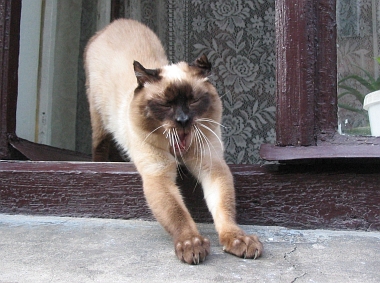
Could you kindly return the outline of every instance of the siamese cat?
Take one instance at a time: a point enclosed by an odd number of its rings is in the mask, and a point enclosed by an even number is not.
[[[176,256],[182,261],[191,264],[200,264],[210,252],[210,242],[199,233],[195,223],[187,209],[176,184],[177,169],[180,164],[187,167],[202,185],[206,202],[213,218],[223,250],[239,257],[257,259],[262,253],[263,247],[257,236],[245,234],[235,222],[235,197],[233,177],[223,157],[223,147],[221,132],[222,103],[215,88],[208,79],[211,71],[211,65],[206,56],[202,56],[190,64],[183,62],[169,64],[160,40],[147,26],[133,20],[119,19],[110,24],[91,38],[85,51],[86,84],[91,116],[93,161],[107,161],[109,143],[112,138],[124,152],[131,158],[142,178],[145,197],[155,217],[173,238]]]

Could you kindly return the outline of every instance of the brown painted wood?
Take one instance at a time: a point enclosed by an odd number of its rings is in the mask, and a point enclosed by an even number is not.
[[[290,161],[310,159],[353,159],[357,158],[370,160],[380,162],[380,138],[372,138],[365,141],[367,142],[360,145],[358,141],[355,143],[345,144],[339,143],[335,145],[331,144],[308,147],[301,147],[293,146],[281,147],[269,144],[262,145],[260,149],[260,155],[263,159],[273,161]]]
[[[277,18],[276,23],[277,53],[277,125],[276,129],[278,146],[306,146],[317,145],[318,140],[325,140],[333,137],[337,129],[337,93],[336,8],[336,0],[277,0],[276,5]]]
[[[380,207],[379,203],[380,193],[378,183],[380,179],[380,166],[368,165],[363,164],[359,169],[357,165],[324,164],[326,165],[309,166],[305,165],[257,168],[241,167],[233,167],[237,190],[239,223],[250,223],[255,222],[262,225],[282,225],[287,227],[312,229],[318,228],[380,230]]]
[[[316,41],[316,21],[315,0],[278,0],[275,5],[276,9],[276,53],[277,58],[276,69],[277,85],[276,89],[277,103],[277,125],[276,130],[277,144],[283,146],[293,145],[294,146],[307,146],[316,144],[314,128],[315,120],[315,99],[316,89],[315,85],[316,71],[315,67],[317,50]]]
[[[16,137],[9,138],[10,145],[16,150],[22,154],[27,160],[38,161],[86,161],[90,162],[92,156],[81,153],[65,149],[62,149],[54,147],[36,143],[34,143],[24,139]]]
[[[20,24],[21,10],[21,0],[0,0],[0,158],[6,159],[11,158],[12,153],[8,145],[8,137],[15,134],[16,124],[16,109],[17,101],[18,79],[18,67],[19,45]]]
[[[141,188],[141,179],[132,165],[125,163],[95,163],[43,162],[14,162],[8,163],[0,162],[0,212],[11,213],[40,214],[64,216],[98,217],[151,219],[150,211],[146,207]]]
[[[379,188],[380,172],[380,165],[342,165],[332,164],[321,166],[282,166],[230,165],[235,179],[236,188],[238,223],[243,224],[276,225],[297,228],[329,228],[375,230],[380,230],[380,192]],[[86,217],[104,217],[130,219],[153,219],[144,198],[141,186],[141,180],[133,165],[126,163],[99,163],[25,162],[0,162],[0,212],[5,213],[39,214],[48,215]],[[178,180],[182,188],[184,199],[197,222],[211,222],[211,217],[204,202],[202,192],[189,174]],[[57,187],[57,182],[65,185]]]
[[[337,56],[336,39],[337,35],[336,22],[336,0],[320,0],[313,1],[316,6],[315,10],[317,19],[316,28],[316,34],[317,38],[316,47],[316,56],[315,97],[315,134],[318,142],[331,139],[337,134],[338,117],[337,113],[338,109],[337,104]]]

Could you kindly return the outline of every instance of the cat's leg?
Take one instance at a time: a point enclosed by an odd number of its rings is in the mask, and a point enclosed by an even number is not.
[[[95,143],[93,143],[92,152],[92,160],[96,162],[105,162],[109,161],[109,152],[111,141],[111,135],[105,134],[100,136],[100,138],[95,139]]]
[[[223,246],[223,250],[239,257],[250,258],[254,258],[255,259],[261,255],[263,250],[263,246],[256,235],[246,235],[244,231],[237,226],[235,219],[235,193],[234,189],[233,178],[229,168],[223,159],[213,160],[211,167],[209,162],[203,166],[201,171],[193,172],[195,176],[198,176],[203,188],[205,200],[214,220],[215,226],[218,233],[220,242]]]
[[[98,162],[104,162],[108,161],[109,153],[109,149],[111,140],[111,136],[105,132],[101,119],[100,115],[95,108],[90,103],[90,111],[92,131],[92,160]]]
[[[144,193],[149,206],[155,217],[159,222],[173,238],[175,248],[175,252],[178,258],[182,261],[191,264],[198,264],[203,261],[210,252],[210,245],[209,240],[201,236],[197,228],[195,223],[187,209],[184,203],[178,187],[175,183],[176,179],[176,165],[174,164],[168,167],[154,168],[154,175],[149,165],[139,169],[143,182]]]

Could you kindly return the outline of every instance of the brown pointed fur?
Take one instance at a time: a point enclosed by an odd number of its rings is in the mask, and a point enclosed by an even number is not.
[[[121,149],[131,158],[142,177],[144,193],[148,203],[156,218],[173,238],[176,255],[180,260],[192,264],[202,262],[210,252],[209,240],[201,236],[182,199],[176,183],[176,178],[179,163],[185,165],[202,184],[206,201],[213,217],[220,241],[225,251],[240,257],[255,258],[261,255],[263,247],[255,235],[247,236],[235,223],[235,196],[232,175],[223,158],[223,149],[220,126],[222,111],[222,104],[214,86],[207,79],[211,66],[204,55],[191,64],[183,62],[169,65],[161,43],[154,33],[144,25],[132,20],[121,19],[114,22],[98,33],[89,41],[85,53],[85,64],[87,91],[90,109],[93,136],[92,141],[94,161],[107,161],[108,147],[111,136]]]

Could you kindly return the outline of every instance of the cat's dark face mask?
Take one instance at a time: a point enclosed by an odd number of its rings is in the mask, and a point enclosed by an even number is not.
[[[203,58],[189,65],[180,65],[187,71],[179,70],[186,75],[178,80],[173,74],[166,76],[165,70],[158,69],[146,70],[140,63],[136,62],[134,64],[135,71],[138,83],[135,93],[134,99],[139,106],[140,118],[145,119],[145,122],[140,124],[147,132],[151,133],[164,134],[173,146],[175,152],[180,152],[185,151],[190,146],[195,130],[198,134],[202,135],[199,124],[209,123],[208,121],[219,121],[221,113],[214,110],[219,108],[221,102],[215,89],[208,80],[207,76],[211,67],[207,60]],[[210,129],[219,123],[210,124]],[[202,123],[198,119],[203,119]]]

